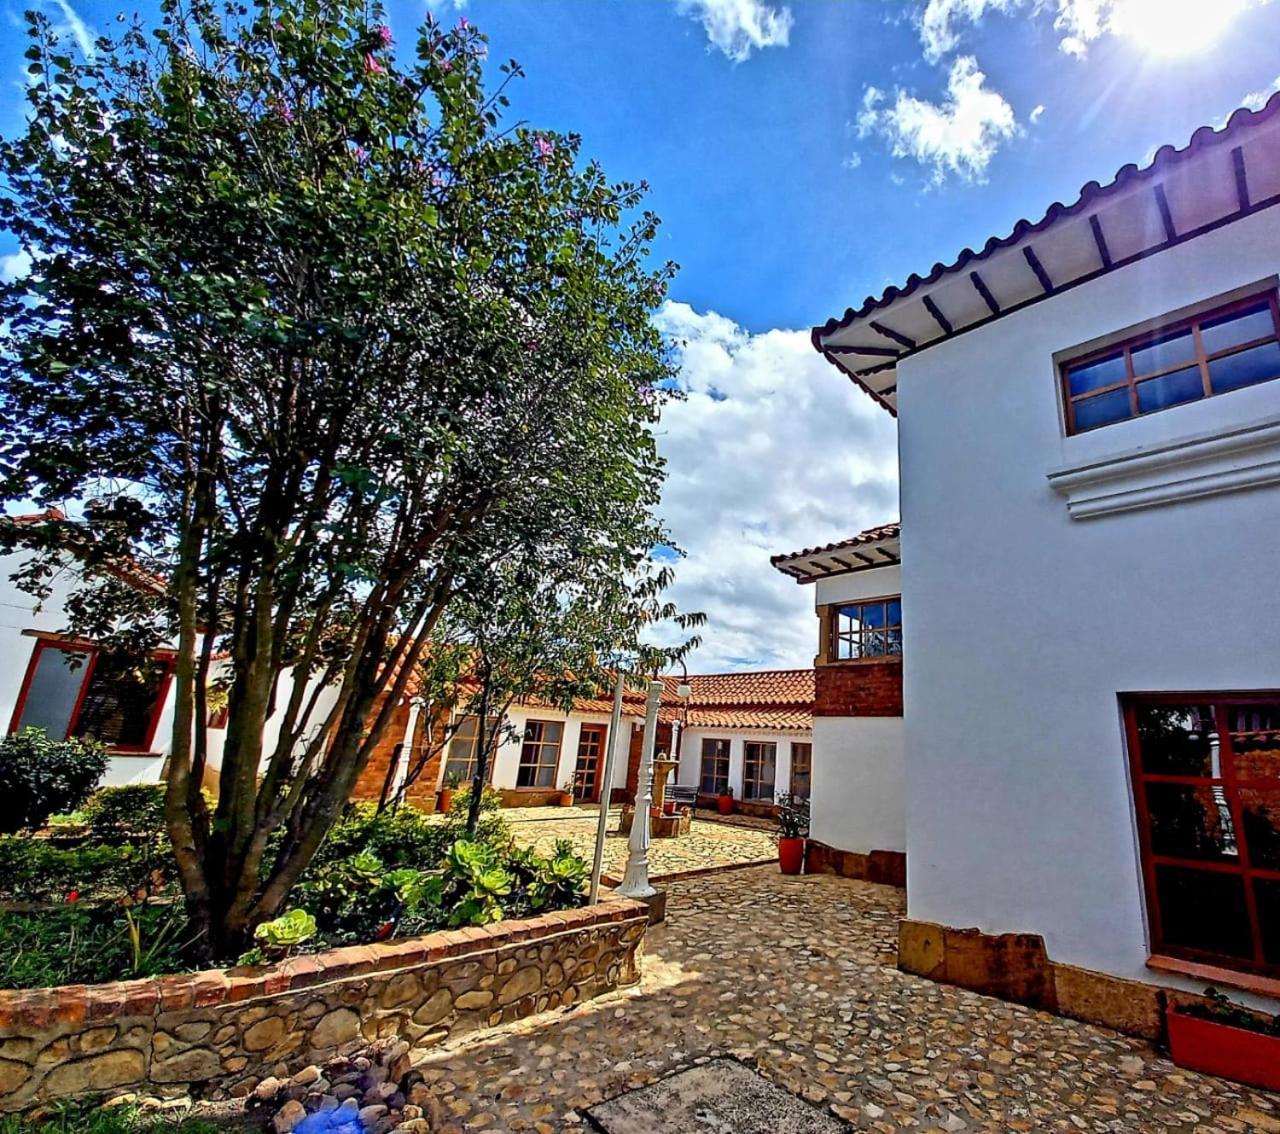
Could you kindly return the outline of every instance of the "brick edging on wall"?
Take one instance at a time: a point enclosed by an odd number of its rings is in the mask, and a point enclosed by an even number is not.
[[[916,975],[1154,1041],[1163,1040],[1167,1007],[1206,1002],[1204,997],[1184,990],[1132,980],[1053,961],[1047,954],[1042,936],[1028,933],[986,934],[975,928],[960,929],[907,918],[899,923],[898,968]]]
[[[19,1110],[56,1098],[129,1089],[220,1098],[246,1095],[263,1075],[282,1065],[296,1069],[394,1034],[422,1047],[465,1032],[590,998],[638,979],[638,956],[649,915],[645,904],[611,895],[598,905],[485,926],[445,931],[402,941],[349,947],[293,958],[269,968],[216,970],[97,985],[0,991],[0,1112]]]
[[[877,850],[864,853],[841,850],[811,838],[806,844],[805,871],[812,874],[827,873],[858,880],[904,888],[906,884],[906,856],[904,852]]]

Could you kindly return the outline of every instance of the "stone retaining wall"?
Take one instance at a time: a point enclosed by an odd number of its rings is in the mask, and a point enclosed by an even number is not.
[[[247,1095],[265,1075],[279,1076],[392,1035],[425,1047],[466,1032],[590,998],[638,980],[638,957],[648,918],[645,905],[613,897],[597,906],[376,945],[356,946],[296,958],[268,968],[219,970],[100,985],[0,992],[0,1111],[18,1111],[44,1101],[105,1092],[139,1091],[164,1095],[190,1094],[214,1099]]]

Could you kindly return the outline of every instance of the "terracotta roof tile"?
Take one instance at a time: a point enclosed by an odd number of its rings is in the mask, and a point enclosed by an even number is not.
[[[794,559],[816,556],[873,543],[900,538],[901,530],[901,523],[896,521],[867,529],[848,539],[813,548],[807,548],[800,551],[775,555],[769,561],[774,565]]]

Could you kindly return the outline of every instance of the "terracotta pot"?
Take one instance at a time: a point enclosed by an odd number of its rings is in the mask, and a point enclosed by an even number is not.
[[[573,803],[573,794],[570,792],[561,792],[559,798],[559,802],[561,806],[571,806]]]
[[[733,813],[733,796],[722,795],[718,797],[718,810],[721,815],[729,815]]]
[[[668,801],[664,801],[662,811],[665,816],[671,816],[675,814],[675,806],[674,802]]]
[[[1217,1021],[1189,1015],[1173,1009],[1165,1014],[1172,1059],[1181,1066],[1269,1090],[1280,1090],[1280,1036],[1267,1035]]]
[[[438,794],[438,811],[442,813],[447,813],[451,811],[454,794],[454,789],[445,787],[441,789]]]
[[[778,838],[779,861],[782,874],[797,875],[802,873],[806,840],[802,838]]]

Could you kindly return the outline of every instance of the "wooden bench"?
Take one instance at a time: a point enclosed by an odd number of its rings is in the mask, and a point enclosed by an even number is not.
[[[686,806],[692,809],[695,805],[698,792],[696,787],[673,784],[668,784],[665,793],[665,802],[674,803],[677,807]]]

